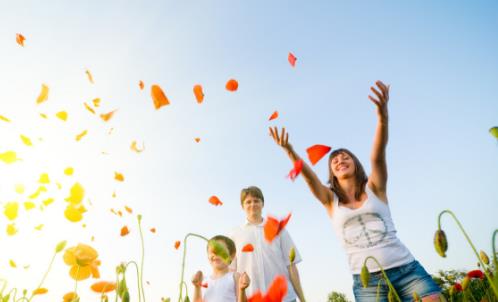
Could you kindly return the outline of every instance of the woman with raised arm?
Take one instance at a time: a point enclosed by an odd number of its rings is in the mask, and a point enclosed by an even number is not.
[[[415,294],[425,301],[440,301],[441,290],[431,277],[412,255],[403,243],[398,239],[388,205],[388,200],[386,192],[387,181],[386,147],[388,139],[388,112],[389,86],[378,80],[375,87],[371,87],[374,96],[367,96],[376,107],[378,120],[371,155],[371,173],[368,177],[360,162],[354,154],[346,149],[336,149],[329,156],[329,176],[328,185],[324,185],[310,167],[304,162],[301,173],[313,194],[325,208],[332,221],[333,226],[347,254],[354,281],[353,290],[356,301],[377,301],[377,292],[381,301],[387,301],[389,289],[383,278],[378,263],[382,266],[396,291],[402,301],[412,301]],[[276,143],[282,147],[293,162],[300,159],[299,155],[295,152],[288,140],[288,134],[283,127],[281,132],[276,128],[270,128],[270,133]],[[368,285],[365,289],[361,284],[360,275],[364,260],[371,255],[379,262],[368,261],[367,266],[371,274]]]

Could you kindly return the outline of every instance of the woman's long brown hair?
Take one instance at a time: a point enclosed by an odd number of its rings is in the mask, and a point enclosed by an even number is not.
[[[347,149],[342,148],[335,150],[330,154],[328,164],[329,162],[329,182],[330,188],[338,197],[338,201],[343,203],[347,201],[347,197],[343,190],[340,186],[337,177],[334,176],[333,171],[331,165],[332,159],[341,153],[344,153],[348,155],[352,158],[355,165],[355,199],[358,201],[365,190],[365,187],[368,181],[368,178],[361,163],[355,155]]]

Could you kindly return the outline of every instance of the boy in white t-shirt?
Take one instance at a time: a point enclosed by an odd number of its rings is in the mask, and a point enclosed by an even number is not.
[[[221,235],[217,235],[209,240],[207,249],[209,262],[212,268],[212,275],[204,279],[201,271],[198,271],[193,277],[192,282],[195,288],[194,297],[194,302],[247,302],[245,290],[250,285],[250,279],[246,273],[241,274],[229,271],[229,266],[236,253],[236,248],[234,242],[228,237]],[[202,287],[206,288],[202,294]]]

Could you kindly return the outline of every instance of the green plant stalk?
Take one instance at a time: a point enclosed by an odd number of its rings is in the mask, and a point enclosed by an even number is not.
[[[140,280],[139,269],[138,264],[134,261],[130,261],[126,264],[125,268],[125,271],[127,270],[128,266],[128,265],[133,264],[135,265],[137,275],[137,279],[138,293],[139,302],[141,302],[141,296],[142,298],[140,291],[141,287],[140,286]],[[123,275],[125,275],[125,273],[124,271]],[[125,277],[124,278],[125,280]]]
[[[118,288],[119,284],[119,277],[120,273],[117,270],[116,268],[116,285]],[[116,302],[118,302],[118,292],[116,288],[115,301]]]
[[[401,300],[398,295],[392,284],[386,274],[383,268],[374,256],[368,256],[364,261],[364,267],[369,259],[371,259],[376,262],[376,263],[379,267],[385,279],[385,281],[388,286],[394,293],[397,299],[397,300],[401,302]]]
[[[495,270],[498,274],[498,262],[496,254],[496,247],[495,242],[496,236],[498,233],[498,229],[495,229],[492,236],[492,245],[493,261],[495,269]]]
[[[441,230],[441,221],[442,215],[446,213],[450,215],[454,219],[462,233],[463,233],[467,241],[471,247],[475,254],[479,262],[483,268],[485,268],[484,264],[480,258],[479,254],[476,249],[470,238],[464,229],[460,222],[452,211],[448,210],[444,210],[439,214],[438,219],[438,229]],[[496,297],[498,298],[498,290],[493,282],[493,281],[487,271],[484,269],[484,273],[490,284]],[[494,262],[496,258],[496,257],[494,253]],[[493,253],[494,251],[494,243],[493,245]],[[494,239],[494,234],[493,236],[493,241]]]
[[[144,243],[143,232],[141,226],[141,215],[139,215],[138,218],[138,223],[139,231],[141,242],[141,262],[139,280],[139,297],[140,295],[140,290],[143,297],[143,301],[145,302],[145,293],[143,283],[143,278],[144,258]]]
[[[0,297],[3,297],[3,293],[7,286],[8,281],[2,278],[1,280],[0,278],[0,282],[3,282],[2,289],[1,287],[0,293]]]
[[[57,254],[57,252],[55,252],[50,262],[48,267],[37,288],[41,288],[41,286],[42,286],[52,267],[54,261]],[[34,296],[33,292],[28,300],[29,301],[31,301]]]
[[[193,233],[189,233],[184,237],[183,244],[183,253],[181,270],[181,274],[179,288],[180,293],[179,294],[178,302],[182,302],[183,295],[183,291],[182,290],[184,285],[185,285],[185,289],[187,292],[187,296],[188,294],[188,290],[186,285],[184,281],[185,260],[186,259],[187,245],[186,245],[188,237],[193,236],[193,237],[197,237],[206,241],[206,242],[210,241],[208,239],[200,235]]]
[[[376,302],[378,302],[380,299],[380,289],[382,280],[379,280],[377,287],[376,298]]]

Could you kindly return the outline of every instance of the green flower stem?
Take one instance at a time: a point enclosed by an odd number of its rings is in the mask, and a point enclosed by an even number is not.
[[[115,302],[118,302],[118,296],[119,280],[119,274],[120,274],[116,269],[116,287]]]
[[[478,260],[481,265],[481,267],[485,268],[485,266],[480,257],[479,254],[476,249],[470,238],[464,229],[462,225],[453,212],[449,210],[444,210],[439,214],[438,219],[438,226],[440,230],[441,228],[441,221],[442,215],[446,213],[450,215],[454,219],[462,233],[463,233],[467,241],[471,247],[475,254]],[[487,278],[489,283],[492,288],[495,295],[498,299],[498,290],[495,285],[492,279],[486,270],[484,268],[484,273]],[[496,256],[494,253],[494,261],[496,261]],[[494,251],[494,241],[493,243],[493,253]],[[494,234],[493,236],[493,242],[494,240]]]
[[[3,297],[3,293],[7,286],[7,282],[8,283],[6,279],[0,278],[0,282],[3,282],[2,289],[1,287],[0,293],[0,297]]]
[[[496,254],[496,247],[495,242],[496,236],[498,233],[498,229],[497,229],[493,232],[492,239],[492,245],[493,261],[495,269],[495,270],[498,274],[498,262]]]
[[[392,284],[386,274],[383,268],[374,256],[368,256],[364,261],[364,267],[369,259],[371,259],[376,262],[376,263],[379,267],[385,279],[385,281],[388,286],[394,293],[397,299],[397,300],[401,302],[401,300],[398,295]]]
[[[143,297],[143,301],[145,301],[145,293],[143,283],[143,278],[144,258],[144,243],[143,232],[141,226],[141,220],[142,216],[140,215],[137,216],[138,222],[139,231],[141,242],[141,262],[139,280],[139,297],[140,295],[140,290],[141,288],[141,293]]]
[[[125,268],[127,271],[128,265],[133,264],[134,264],[135,268],[136,268],[137,278],[138,294],[139,302],[141,302],[141,296],[142,298],[140,291],[141,290],[140,281],[139,269],[138,264],[134,261],[130,261],[126,264]],[[123,273],[123,277],[125,274],[126,273]],[[124,278],[125,280],[125,277]]]
[[[184,281],[184,276],[185,264],[187,248],[187,240],[190,236],[197,237],[206,241],[206,242],[210,241],[208,239],[200,235],[193,233],[189,233],[184,237],[183,244],[183,255],[182,260],[181,275],[179,287],[180,292],[179,295],[178,302],[182,302],[183,295],[183,291],[182,291],[184,284],[188,296],[188,292],[186,284]]]
[[[42,286],[52,267],[54,261],[57,254],[57,252],[55,252],[44,275],[41,280],[37,288],[41,288],[41,286]],[[34,296],[33,292],[28,300],[29,301],[31,301]]]

